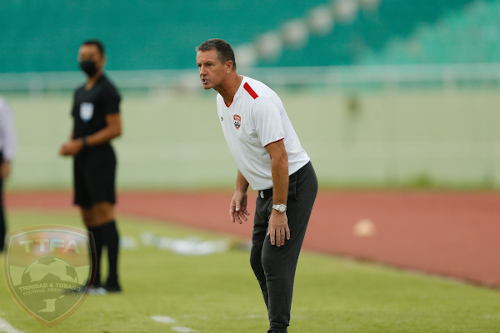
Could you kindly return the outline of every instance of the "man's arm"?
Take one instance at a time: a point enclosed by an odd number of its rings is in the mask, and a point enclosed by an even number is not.
[[[237,222],[241,224],[248,219],[246,216],[250,215],[247,209],[247,191],[249,183],[241,173],[238,169],[235,191],[232,199],[230,205],[229,215],[233,223]]]
[[[270,144],[265,147],[271,157],[272,163],[273,193],[273,204],[277,205],[282,204],[286,205],[287,203],[289,182],[288,165],[288,157],[283,140],[281,140]],[[290,232],[286,212],[280,214],[277,210],[272,209],[271,217],[269,222],[268,233],[270,237],[271,244],[279,246],[284,245],[285,241],[290,239]]]
[[[85,137],[86,143],[88,146],[92,146],[102,144],[108,142],[113,139],[121,135],[121,119],[119,113],[112,114],[108,114],[106,117],[107,126],[101,130],[89,136]],[[84,143],[83,138],[79,138],[70,140],[63,145],[60,150],[59,154],[67,156],[74,156],[84,147]]]

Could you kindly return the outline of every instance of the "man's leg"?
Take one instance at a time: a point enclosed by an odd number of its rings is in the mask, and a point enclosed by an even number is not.
[[[268,302],[267,283],[262,263],[262,248],[266,236],[268,224],[267,213],[267,206],[272,197],[268,200],[262,199],[259,195],[256,204],[256,209],[254,217],[254,225],[252,239],[252,245],[250,257],[250,263],[262,291],[266,307],[268,307]]]
[[[89,238],[91,233],[94,240],[95,248],[95,257],[96,261],[94,262],[95,266],[95,272],[94,279],[92,283],[92,287],[99,287],[101,279],[100,274],[100,265],[102,253],[103,241],[102,232],[100,226],[97,225],[95,216],[91,208],[80,207],[81,213],[85,225],[89,233]],[[93,258],[90,259],[93,260]]]
[[[296,192],[293,196],[289,196],[287,213],[290,232],[290,240],[286,241],[284,246],[279,247],[271,245],[268,235],[264,242],[262,252],[262,261],[267,281],[268,299],[268,304],[271,332],[286,333],[289,324],[293,291],[294,280],[297,263],[310,216],[317,192],[317,182],[316,177],[311,165],[307,165],[304,169],[299,170],[297,177]]]
[[[96,222],[102,232],[103,244],[107,249],[109,273],[107,279],[105,287],[107,291],[116,292],[122,291],[118,279],[118,268],[119,246],[119,234],[116,225],[114,214],[114,204],[108,202],[95,203],[92,209],[96,218]]]

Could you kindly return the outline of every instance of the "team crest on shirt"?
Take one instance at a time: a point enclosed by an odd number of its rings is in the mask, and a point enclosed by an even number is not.
[[[81,118],[83,122],[87,122],[92,118],[94,111],[94,105],[91,103],[85,102],[80,104],[80,118]]]
[[[234,125],[236,128],[237,129],[239,129],[241,125],[241,117],[238,115],[234,115],[233,117],[233,121]]]

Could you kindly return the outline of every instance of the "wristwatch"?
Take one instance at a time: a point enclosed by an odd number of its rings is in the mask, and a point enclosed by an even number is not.
[[[280,205],[273,205],[272,208],[276,210],[280,213],[283,213],[287,210],[287,206],[283,204],[278,204]]]

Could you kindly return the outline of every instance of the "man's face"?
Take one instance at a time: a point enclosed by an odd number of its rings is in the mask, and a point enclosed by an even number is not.
[[[91,61],[95,62],[98,71],[102,70],[103,67],[105,62],[105,58],[100,52],[97,46],[95,45],[82,45],[79,50],[78,53],[78,62],[85,61]]]
[[[204,89],[208,90],[216,87],[223,82],[230,70],[231,66],[229,61],[224,64],[220,62],[217,56],[217,51],[214,49],[207,51],[199,51],[196,58],[197,64],[199,71],[201,81]]]

